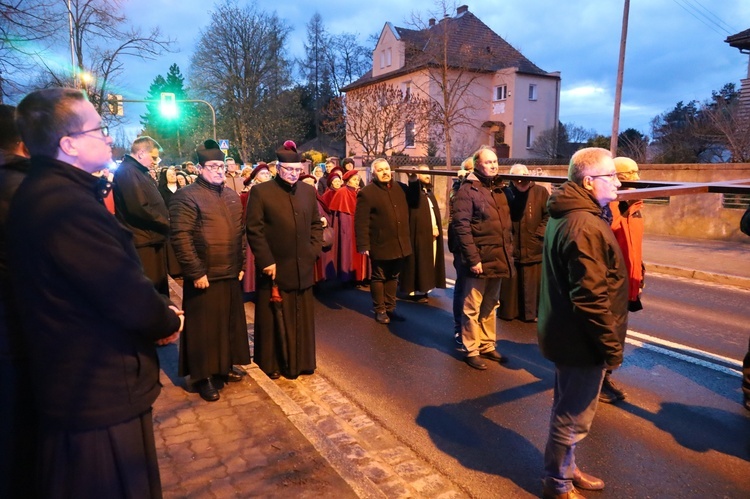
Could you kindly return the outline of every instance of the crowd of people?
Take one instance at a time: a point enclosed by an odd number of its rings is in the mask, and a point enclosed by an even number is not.
[[[160,145],[150,137],[138,137],[113,174],[109,174],[112,140],[105,124],[81,91],[54,87],[30,93],[15,109],[0,105],[0,285],[0,366],[8,395],[0,413],[0,497],[14,497],[28,494],[21,470],[34,469],[36,494],[42,497],[161,497],[161,491],[150,409],[160,390],[156,347],[179,341],[179,371],[206,402],[220,400],[223,384],[241,381],[251,360],[243,301],[251,295],[255,302],[253,361],[271,378],[311,375],[316,371],[314,285],[324,280],[369,287],[376,323],[409,320],[395,309],[399,298],[426,304],[433,289],[445,287],[444,224],[426,164],[412,170],[405,183],[397,181],[386,158],[372,161],[368,185],[350,158],[314,166],[305,161],[292,140],[277,148],[275,161],[243,169],[211,139],[196,148],[196,162],[160,168]],[[610,376],[622,363],[628,312],[640,310],[644,276],[641,252],[643,225],[640,202],[616,202],[620,181],[638,180],[638,164],[598,148],[581,149],[570,160],[567,182],[553,191],[524,178],[530,172],[524,164],[513,165],[508,172],[519,177],[504,183],[495,151],[486,145],[467,158],[453,184],[448,210],[447,243],[457,273],[453,302],[455,339],[469,367],[486,371],[487,360],[503,364],[509,359],[496,350],[497,318],[538,322],[539,345],[544,356],[555,364],[554,395],[548,441],[544,452],[544,498],[582,498],[578,490],[601,490],[605,482],[578,469],[574,448],[589,432],[598,401],[614,403],[627,397]],[[169,275],[183,280],[182,309],[170,302]],[[32,383],[29,390],[21,389],[23,379]],[[28,376],[43,371],[52,376]]]

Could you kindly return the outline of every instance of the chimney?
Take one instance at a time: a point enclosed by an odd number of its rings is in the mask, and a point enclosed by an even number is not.
[[[436,21],[435,18],[430,18],[428,22],[430,27],[434,26]]]
[[[457,15],[460,15],[466,12],[468,12],[468,5],[461,5],[463,6],[459,6],[456,11]]]

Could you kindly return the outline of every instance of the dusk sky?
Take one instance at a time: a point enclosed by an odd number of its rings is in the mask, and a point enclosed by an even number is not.
[[[633,127],[650,136],[650,121],[656,115],[672,109],[678,101],[705,100],[730,81],[739,87],[741,78],[748,78],[748,57],[723,42],[728,36],[750,28],[750,6],[747,0],[631,0],[620,130]],[[610,135],[624,0],[476,0],[466,3],[473,14],[545,71],[560,71],[562,80],[560,120]],[[302,58],[307,23],[315,12],[319,12],[329,33],[357,32],[365,45],[369,35],[379,33],[388,20],[396,26],[408,27],[412,12],[421,13],[426,20],[435,10],[431,2],[405,2],[401,0],[382,0],[375,2],[348,2],[321,0],[314,2],[257,0],[258,9],[276,13],[292,27],[288,40],[288,52],[294,57]],[[176,39],[177,52],[165,54],[155,61],[143,63],[128,59],[125,66],[133,69],[123,77],[121,93],[131,98],[144,98],[150,84],[158,74],[166,75],[169,65],[177,63],[185,76],[189,73],[189,63],[199,31],[208,26],[212,4],[193,0],[131,0],[125,3],[125,11],[130,21],[140,18],[147,24],[158,19],[163,32]],[[136,124],[139,111],[130,114]]]

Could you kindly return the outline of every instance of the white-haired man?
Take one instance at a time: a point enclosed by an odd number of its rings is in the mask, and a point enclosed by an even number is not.
[[[551,195],[548,205],[550,215],[544,239],[542,283],[540,298],[538,332],[540,349],[545,357],[555,363],[555,384],[549,435],[544,456],[544,498],[574,499],[583,497],[576,489],[599,490],[604,488],[604,481],[579,471],[575,458],[575,446],[587,435],[593,421],[605,370],[617,368],[622,363],[624,341],[627,328],[628,300],[627,270],[620,248],[607,220],[606,205],[616,199],[620,183],[609,151],[599,148],[585,148],[575,153],[570,162],[567,181]]]
[[[371,282],[370,287],[376,322],[383,324],[387,324],[394,320],[400,321],[404,318],[395,312],[398,281],[405,257],[412,253],[409,229],[409,212],[404,186],[393,179],[389,163],[385,159],[379,158],[371,164],[372,182],[358,192],[355,214],[355,238],[358,252],[369,255],[372,265]]]

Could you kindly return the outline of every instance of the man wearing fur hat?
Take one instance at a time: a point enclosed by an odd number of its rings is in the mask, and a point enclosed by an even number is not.
[[[185,376],[190,375],[201,397],[207,401],[217,401],[220,397],[216,382],[241,381],[241,373],[233,368],[234,364],[250,364],[250,359],[243,300],[240,282],[243,276],[245,249],[243,238],[243,208],[239,195],[225,185],[225,170],[224,155],[215,142],[209,139],[197,152],[200,173],[196,182],[176,192],[170,203],[172,245],[183,272],[184,282],[183,308],[186,314],[185,330],[180,343],[179,374]]]
[[[298,180],[304,172],[302,160],[293,143],[288,141],[277,152],[277,176],[271,181],[254,186],[251,190],[247,207],[246,230],[247,238],[256,260],[256,290],[257,296],[255,314],[254,359],[259,367],[272,379],[283,375],[293,380],[301,374],[312,374],[316,368],[315,347],[314,307],[312,291],[315,261],[322,248],[322,227],[315,188]],[[274,284],[278,287],[282,300],[281,305],[285,328],[276,322],[270,301]]]

